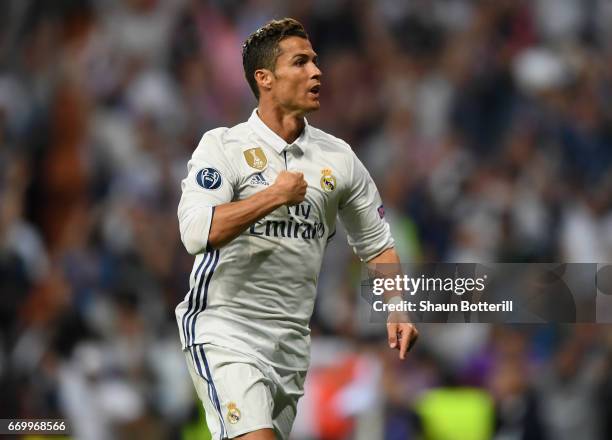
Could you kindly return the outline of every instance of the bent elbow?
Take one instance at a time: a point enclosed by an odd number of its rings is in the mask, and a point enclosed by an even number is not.
[[[202,248],[193,244],[190,242],[184,242],[184,244],[185,248],[190,255],[194,256],[202,252]]]
[[[208,236],[206,249],[209,250],[215,249],[219,247],[218,244],[219,239],[220,239],[216,231],[211,228],[211,229]]]
[[[183,211],[179,210],[179,225],[181,240],[185,248],[189,254],[194,255],[204,252],[207,246],[211,219],[211,207],[188,210]]]
[[[202,245],[202,242],[191,237],[187,234],[181,234],[181,240],[187,252],[191,255],[196,255],[200,253],[205,246]]]

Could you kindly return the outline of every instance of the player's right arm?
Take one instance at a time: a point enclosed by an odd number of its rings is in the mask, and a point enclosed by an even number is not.
[[[275,181],[271,186],[248,198],[238,201],[232,201],[239,179],[239,172],[234,168],[222,149],[221,138],[225,129],[216,129],[205,134],[188,164],[188,175],[182,182],[182,194],[178,209],[179,227],[182,241],[189,253],[193,255],[226,245],[256,221],[283,205],[299,203],[304,200],[307,186],[301,173],[281,172]]]
[[[302,202],[305,197],[307,186],[302,173],[296,172],[282,171],[270,187],[257,193],[250,197],[243,200],[224,204],[216,206],[208,239],[209,246],[213,248],[220,248],[227,244],[239,235],[253,223],[283,205],[293,205]]]

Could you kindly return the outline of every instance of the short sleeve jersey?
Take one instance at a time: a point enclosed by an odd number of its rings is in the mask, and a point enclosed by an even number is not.
[[[394,245],[389,226],[385,220],[381,199],[374,183],[364,166],[345,142],[307,124],[299,138],[290,145],[264,124],[254,110],[248,121],[231,128],[218,128],[205,133],[188,164],[188,175],[182,182],[182,195],[178,210],[181,238],[188,252],[196,256],[190,279],[190,290],[175,310],[183,348],[196,344],[211,343],[255,356],[273,366],[294,370],[306,370],[309,362],[310,320],[313,311],[318,277],[325,248],[335,232],[336,218],[340,218],[347,232],[349,243],[362,261],[367,261]],[[207,242],[215,207],[221,204],[245,199],[269,187],[283,170],[302,172],[308,185],[305,201],[295,206],[283,206],[254,223],[230,243],[218,249],[212,249]]]

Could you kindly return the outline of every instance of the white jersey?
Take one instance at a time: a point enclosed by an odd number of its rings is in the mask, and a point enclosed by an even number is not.
[[[190,290],[175,310],[183,349],[196,344],[211,343],[256,357],[273,366],[291,370],[306,370],[309,364],[310,320],[313,311],[318,277],[326,244],[335,232],[335,223],[338,215],[347,230],[349,243],[362,261],[367,261],[394,245],[378,192],[368,172],[345,142],[307,124],[300,137],[290,146],[262,122],[255,110],[247,122],[228,128],[213,129],[204,135],[188,164],[188,174],[182,183],[182,195],[178,209],[181,238],[188,252],[196,256],[190,279]],[[245,199],[268,187],[282,170],[302,172],[308,185],[305,201],[295,206],[282,206],[252,225],[230,243],[219,249],[210,249],[207,240],[216,205]]]

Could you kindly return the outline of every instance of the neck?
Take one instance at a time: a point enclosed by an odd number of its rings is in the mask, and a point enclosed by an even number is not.
[[[303,113],[287,113],[277,106],[275,108],[259,104],[257,112],[261,120],[273,131],[289,144],[293,143],[300,135],[305,125]]]

